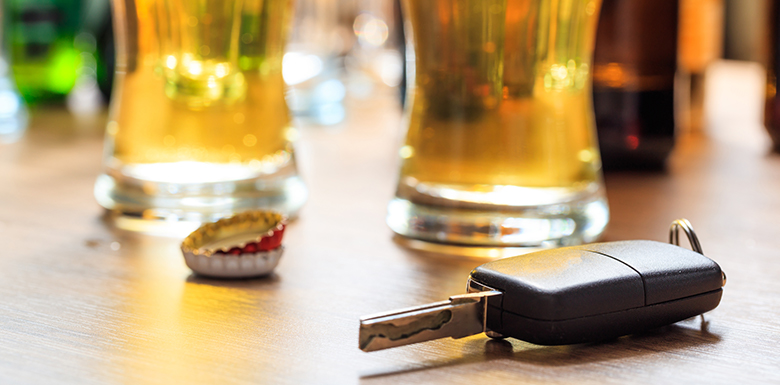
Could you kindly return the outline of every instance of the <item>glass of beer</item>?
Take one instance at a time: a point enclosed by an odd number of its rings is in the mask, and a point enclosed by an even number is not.
[[[141,219],[145,223],[196,222],[209,221],[251,208],[268,208],[294,216],[306,199],[307,191],[297,172],[292,143],[297,134],[291,123],[284,96],[285,88],[282,76],[282,58],[292,7],[290,0],[113,0],[114,23],[117,34],[117,55],[116,78],[105,142],[104,172],[96,181],[95,196],[102,206],[125,219]]]
[[[414,66],[409,69],[409,91],[406,115],[407,127],[405,142],[400,149],[401,169],[396,195],[389,205],[387,223],[397,234],[412,238],[441,243],[488,246],[558,246],[594,241],[603,232],[609,217],[602,180],[591,98],[591,61],[601,0],[404,0],[404,9],[414,54]]]

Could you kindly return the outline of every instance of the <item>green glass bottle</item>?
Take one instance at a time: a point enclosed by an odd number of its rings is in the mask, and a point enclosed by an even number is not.
[[[3,4],[4,24],[4,41],[11,60],[13,76],[19,90],[25,100],[30,103],[62,101],[75,85],[81,61],[80,51],[74,46],[74,40],[79,30],[81,20],[82,0],[4,0]]]

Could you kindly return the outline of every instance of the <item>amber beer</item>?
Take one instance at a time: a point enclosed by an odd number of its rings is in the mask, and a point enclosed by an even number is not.
[[[415,57],[413,80],[408,102],[408,128],[405,143],[400,150],[402,161],[397,197],[390,205],[388,223],[397,233],[416,238],[454,243],[504,245],[566,244],[592,240],[603,230],[607,216],[601,185],[600,159],[596,142],[590,91],[591,58],[600,0],[406,0],[404,9],[411,25]]]
[[[305,189],[296,174],[291,141],[294,135],[285,101],[282,73],[282,56],[291,10],[291,0],[196,1],[182,0],[113,0],[118,32],[117,88],[112,102],[110,121],[107,126],[105,172],[96,185],[96,197],[104,207],[120,213],[154,219],[202,220],[224,216],[241,209],[265,206],[293,214],[305,200]]]

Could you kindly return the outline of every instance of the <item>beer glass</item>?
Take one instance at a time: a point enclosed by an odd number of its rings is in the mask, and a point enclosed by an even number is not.
[[[389,205],[387,223],[397,234],[417,239],[454,244],[500,246],[554,246],[593,241],[602,233],[608,221],[608,212],[602,183],[600,157],[597,145],[591,99],[591,60],[601,0],[405,0],[404,4],[414,55],[414,67],[409,69],[410,85],[406,115],[407,129],[405,143],[400,149],[401,167],[396,196]]]
[[[117,42],[116,82],[105,140],[105,171],[96,181],[95,196],[103,207],[126,218],[195,222],[208,221],[250,208],[270,208],[293,216],[306,200],[307,190],[298,175],[291,141],[295,138],[284,96],[282,57],[291,11],[291,0],[112,0]]]

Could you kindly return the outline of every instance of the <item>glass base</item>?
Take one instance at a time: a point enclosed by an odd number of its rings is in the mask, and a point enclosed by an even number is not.
[[[193,230],[202,222],[211,222],[249,209],[265,209],[277,211],[294,218],[307,199],[308,193],[303,181],[298,177],[294,166],[289,166],[272,175],[248,176],[241,165],[199,164],[192,162],[181,162],[153,167],[146,165],[132,169],[125,167],[121,173],[111,168],[98,177],[95,187],[95,196],[99,204],[108,210],[115,226],[127,230],[149,233],[174,235]],[[201,182],[194,182],[190,177],[200,176]],[[146,170],[154,170],[155,175],[145,173]]]
[[[422,255],[426,255],[435,258],[450,258],[455,257],[463,259],[482,261],[487,261],[521,255],[538,251],[546,250],[548,248],[536,247],[489,246],[438,243],[409,238],[399,235],[395,235],[392,240],[402,247],[420,252]]]
[[[509,206],[465,205],[469,208],[458,208],[452,200],[446,205],[424,204],[398,197],[391,201],[388,208],[387,222],[393,231],[406,237],[437,243],[486,246],[540,247],[544,248],[582,244],[595,241],[603,232],[609,220],[609,210],[601,188],[577,199],[551,204],[532,206]]]

